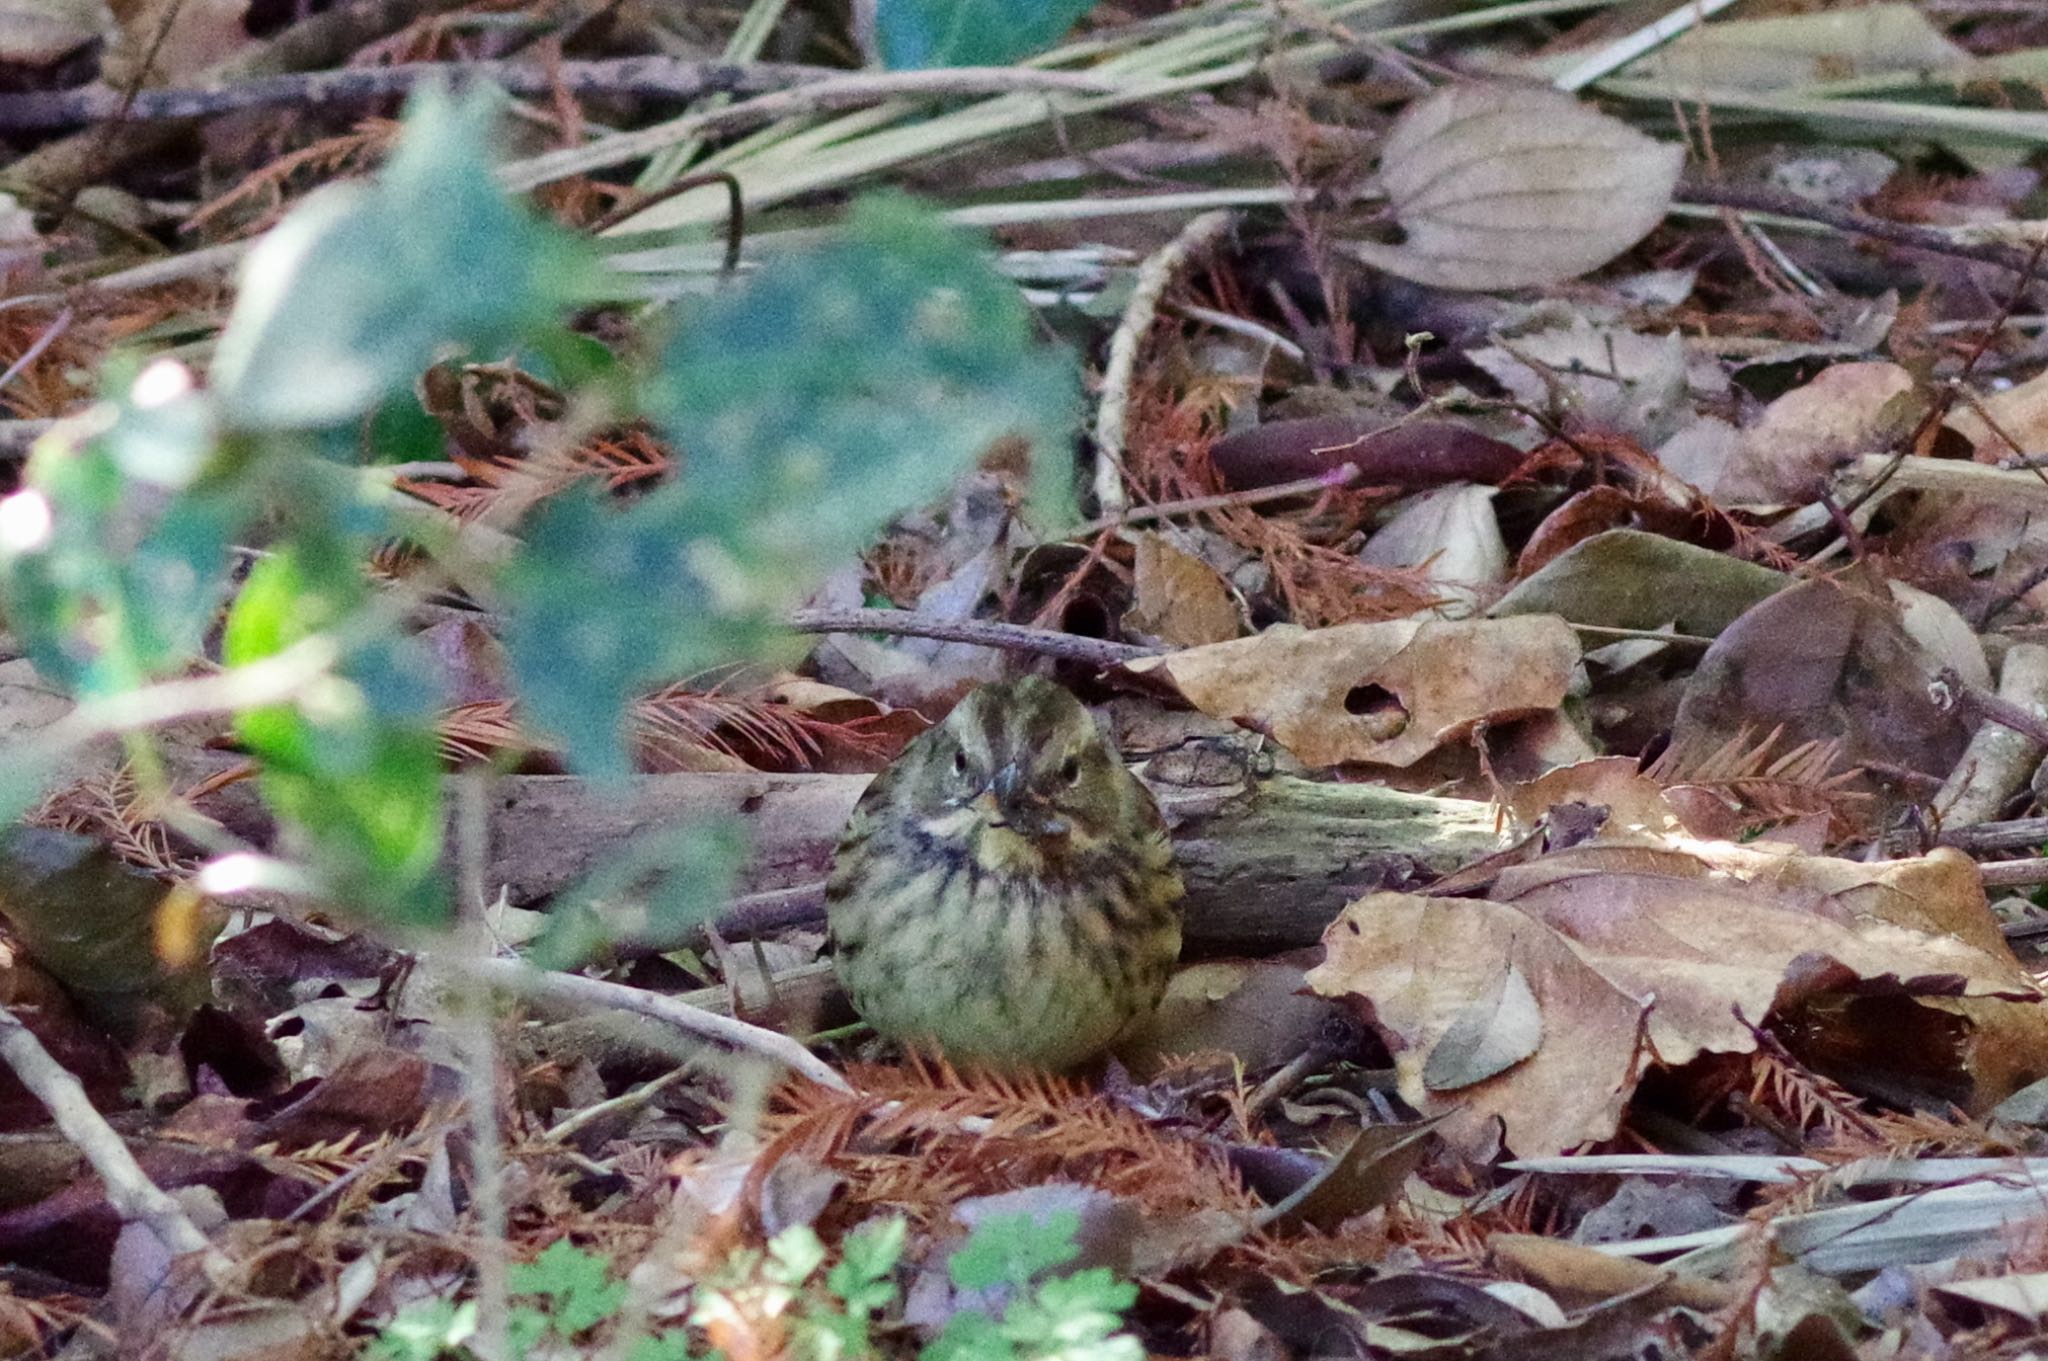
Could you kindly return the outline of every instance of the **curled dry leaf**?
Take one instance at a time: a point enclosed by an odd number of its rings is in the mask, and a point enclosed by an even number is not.
[[[1719,475],[1693,484],[1724,506],[1798,503],[1811,500],[1833,467],[1855,456],[1879,451],[1910,428],[1920,405],[1910,373],[1888,361],[1835,364],[1804,385],[1778,396],[1743,435]]]
[[[1378,893],[1352,903],[1325,935],[1326,962],[1308,975],[1318,994],[1349,1000],[1379,1029],[1396,1058],[1402,1096],[1427,1114],[1465,1104],[1444,1131],[1467,1148],[1484,1148],[1492,1116],[1503,1120],[1506,1142],[1522,1156],[1538,1156],[1612,1134],[1643,1063],[1676,1066],[1704,1052],[1748,1052],[1755,1044],[1752,1028],[1776,1009],[1825,993],[1853,992],[1859,986],[1981,1007],[1986,999],[2032,1001],[2040,993],[2004,947],[1982,948],[1983,922],[1971,928],[1971,940],[1916,924],[1978,916],[1989,922],[1980,889],[1953,872],[1936,883],[1917,867],[1836,863],[1830,876],[1786,868],[1819,861],[1719,847],[1693,851],[1592,844],[1502,871],[1486,903]],[[1448,1093],[1430,1080],[1438,1049],[1474,1032],[1474,1015],[1513,1015],[1501,979],[1519,974],[1540,1016],[1540,1042],[1528,1056]],[[1515,1048],[1494,1045],[1496,1058],[1511,1058]],[[1930,886],[1942,905],[1927,905]]]
[[[1465,617],[1476,611],[1482,600],[1496,594],[1507,577],[1508,553],[1492,506],[1496,488],[1455,483],[1409,500],[1373,535],[1359,555],[1369,565],[1399,568],[1419,568],[1443,600],[1431,610],[1443,617]]]
[[[1576,637],[1563,619],[1530,615],[1504,620],[1392,621],[1309,630],[1282,624],[1253,637],[1132,662],[1133,671],[1162,673],[1201,711],[1268,733],[1312,768],[1356,761],[1404,768],[1480,723],[1554,710],[1569,691],[1580,657]]]
[[[1948,429],[1970,440],[1975,460],[1991,464],[2048,448],[2048,369],[2004,391],[1967,399],[1958,405],[1945,422]]]
[[[1891,591],[1881,595],[1847,578],[1805,581],[1763,600],[1724,630],[1701,660],[1685,691],[1671,741],[1698,751],[1720,746],[1747,734],[1781,729],[1789,743],[1842,739],[1850,764],[1879,762],[1936,775],[1947,774],[1969,735],[1957,712],[1944,712],[1929,694],[1928,681],[1941,667],[1952,666],[1980,686],[1987,673],[1979,644],[1959,622],[1934,627],[1923,621],[1953,611],[1928,596],[1911,601],[1922,620],[1909,633]]]
[[[1471,291],[1558,283],[1596,269],[1632,246],[1657,225],[1668,209],[1685,153],[1680,145],[1660,143],[1562,93],[1541,87],[1501,84],[1466,84],[1447,87],[1412,104],[1397,120],[1381,153],[1380,180],[1406,238],[1400,245],[1354,241],[1345,247],[1368,265],[1429,285]]]

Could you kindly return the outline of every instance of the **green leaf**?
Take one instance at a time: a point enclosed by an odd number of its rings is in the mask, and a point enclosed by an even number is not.
[[[769,1244],[769,1263],[763,1273],[771,1281],[792,1287],[801,1286],[825,1261],[828,1251],[816,1231],[807,1225],[798,1224],[783,1230]]]
[[[507,620],[504,641],[524,701],[535,724],[562,741],[572,763],[592,778],[618,780],[631,773],[622,724],[627,703],[659,682],[757,652],[771,635],[766,620],[757,615],[733,616],[715,612],[718,589],[701,575],[695,546],[709,541],[703,510],[680,487],[669,486],[618,509],[593,487],[574,488],[543,503],[525,525],[526,551],[508,567],[501,584]]]
[[[136,396],[102,409],[112,416],[107,429],[76,444],[60,439],[41,443],[27,469],[25,490],[8,499],[5,529],[0,531],[0,591],[9,624],[43,676],[76,692],[105,695],[184,670],[197,658],[229,583],[229,545],[253,517],[255,501],[242,480],[207,476],[217,448],[209,401],[185,387],[182,371],[167,365],[151,369]]]
[[[545,1299],[556,1334],[570,1339],[618,1313],[628,1291],[625,1282],[613,1280],[610,1262],[563,1239],[556,1239],[530,1263],[514,1264],[509,1273],[510,1289],[517,1294]]]
[[[920,1361],[1012,1361],[1019,1356],[1018,1349],[995,1321],[980,1313],[967,1311],[953,1315],[940,1335],[920,1351]]]
[[[411,1303],[401,1310],[365,1350],[364,1355],[374,1361],[431,1361],[454,1352],[475,1335],[477,1324],[477,1307],[474,1302],[459,1303],[448,1299],[430,1299]]]
[[[1115,1279],[1107,1268],[1093,1268],[1044,1282],[1033,1296],[1014,1302],[1004,1315],[1003,1330],[1030,1355],[1055,1355],[1075,1361],[1143,1361],[1144,1349],[1134,1336],[1117,1335],[1123,1324],[1122,1315],[1136,1301],[1136,1285]]]
[[[656,949],[673,948],[730,901],[733,883],[750,845],[745,821],[736,817],[706,817],[685,825],[646,833],[607,855],[603,863],[580,883],[558,895],[550,905],[548,927],[529,953],[534,963],[546,969],[573,969],[589,961],[594,954],[629,939]]]
[[[890,515],[934,497],[1000,435],[1021,434],[1056,448],[1071,432],[1077,386],[1072,360],[1035,343],[1028,312],[1013,285],[993,271],[973,244],[905,199],[863,203],[837,241],[775,262],[744,286],[702,301],[663,350],[644,404],[686,450],[683,478],[622,508],[590,488],[551,498],[522,527],[527,549],[502,580],[508,651],[529,716],[562,743],[579,771],[615,780],[630,772],[621,717],[627,701],[662,682],[763,650],[779,613],[802,600],[824,574],[864,546]]]
[[[674,1329],[637,1339],[628,1351],[629,1361],[693,1361],[701,1355],[695,1351],[687,1331],[683,1329]],[[707,1355],[714,1361],[723,1354],[713,1351]]]
[[[442,921],[446,905],[435,878],[443,828],[443,772],[431,718],[432,691],[426,659],[410,640],[386,639],[358,648],[338,669],[309,686],[298,703],[251,708],[237,715],[236,730],[258,759],[262,792],[275,811],[306,838],[317,865],[334,889],[366,909],[421,923]],[[231,667],[267,658],[349,616],[361,605],[364,588],[349,562],[335,548],[323,553],[304,548],[277,552],[254,568],[228,619],[222,650]]]
[[[1037,343],[1029,313],[1015,286],[993,270],[974,241],[903,197],[885,196],[863,200],[833,243],[767,267],[745,286],[701,301],[666,347],[647,395],[647,409],[686,451],[686,486],[718,514],[712,525],[735,560],[786,569],[780,576],[724,582],[765,609],[796,604],[820,575],[866,544],[889,516],[935,496],[998,437],[1019,434],[1041,445],[1041,462],[1063,463],[1078,407],[1074,360]]]
[[[516,205],[501,191],[492,172],[489,131],[501,99],[481,90],[458,98],[431,86],[412,100],[401,139],[388,166],[373,183],[329,186],[310,196],[258,244],[244,267],[239,297],[218,345],[211,378],[230,423],[247,430],[292,430],[332,425],[359,417],[414,380],[446,348],[493,354],[529,334],[557,328],[563,308],[589,295],[597,259],[587,245]]]
[[[1053,45],[1093,8],[1096,0],[877,0],[876,35],[884,66],[895,69],[974,65],[1006,65]]]
[[[844,1302],[850,1313],[865,1316],[891,1303],[897,1295],[896,1287],[886,1279],[899,1262],[907,1237],[907,1222],[900,1216],[866,1222],[847,1235],[842,1242],[842,1259],[827,1272],[826,1288]]]
[[[947,1267],[953,1283],[964,1290],[985,1290],[1001,1286],[1022,1287],[1045,1271],[1073,1260],[1080,1253],[1076,1239],[1081,1217],[1070,1209],[1049,1213],[1042,1223],[1030,1213],[992,1217],[976,1225],[967,1242],[951,1258]]]

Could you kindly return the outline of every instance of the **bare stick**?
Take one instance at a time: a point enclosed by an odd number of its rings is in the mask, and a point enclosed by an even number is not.
[[[798,1042],[779,1032],[702,1010],[662,994],[568,973],[542,971],[514,961],[494,958],[455,961],[454,967],[470,971],[490,984],[530,998],[582,1008],[632,1012],[675,1027],[683,1032],[719,1045],[768,1058],[833,1091],[854,1095],[854,1089],[837,1073]]]
[[[2001,669],[2000,688],[1996,697],[2005,718],[1985,712],[1963,755],[1932,802],[1940,826],[1947,830],[1991,821],[2032,774],[2042,755],[2043,719],[2048,716],[2048,647],[2019,643],[2009,649]],[[2034,719],[2034,733],[2017,730],[2005,720],[2014,713]],[[1982,713],[1974,690],[1964,700]]]
[[[790,628],[807,633],[871,633],[929,638],[1073,660],[1110,668],[1141,657],[1160,655],[1157,649],[995,621],[934,619],[907,611],[876,609],[798,610],[786,620]]]
[[[527,61],[425,62],[256,77],[217,87],[136,91],[124,114],[134,123],[194,119],[257,108],[287,106],[296,110],[351,107],[375,102],[438,81],[464,85],[485,80],[518,96],[544,96],[558,89],[573,95],[623,95],[687,101],[714,94],[759,95],[848,76],[839,68],[777,63],[739,63],[644,56],[603,60],[561,62],[557,67]],[[123,93],[101,85],[76,90],[0,95],[0,129],[23,130],[68,127],[110,119],[123,113]],[[1031,88],[1044,88],[1053,75],[1052,87],[1100,93],[1104,82],[1073,74],[1038,72],[1029,77]],[[992,77],[954,68],[946,92],[983,93]],[[1013,72],[1003,88],[1017,88]],[[928,74],[920,85],[935,84]]]
[[[1096,461],[1093,490],[1103,514],[1119,513],[1128,503],[1122,463],[1130,392],[1138,355],[1156,317],[1158,306],[1167,286],[1186,263],[1234,225],[1238,214],[1229,210],[1214,210],[1192,218],[1174,239],[1146,259],[1139,268],[1135,285],[1111,342],[1095,429]]]
[[[81,1152],[105,1185],[107,1200],[125,1222],[142,1222],[177,1256],[199,1253],[207,1275],[218,1284],[233,1272],[233,1263],[207,1239],[174,1198],[150,1181],[120,1136],[92,1104],[75,1076],[57,1062],[11,1010],[0,1004],[0,1056],[26,1088],[46,1107],[60,1133]]]
[[[2020,274],[2030,270],[2025,253],[1997,244],[1960,242],[1935,229],[1900,223],[1860,212],[1825,206],[1786,192],[1721,185],[1690,183],[1681,186],[1674,197],[1679,202],[1770,214],[1815,222],[1841,231],[1883,241],[1906,248],[1991,264]]]
[[[1325,473],[1264,487],[1131,508],[1117,515],[1101,517],[1080,527],[1070,537],[1083,537],[1107,528],[1138,524],[1236,506],[1249,506],[1349,486],[1357,480],[1360,472],[1355,464],[1346,463]]]

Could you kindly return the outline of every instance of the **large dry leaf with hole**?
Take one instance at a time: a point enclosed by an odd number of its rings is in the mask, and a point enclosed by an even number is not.
[[[1368,265],[1430,285],[1469,290],[1526,287],[1559,282],[1595,270],[1635,244],[1659,223],[1668,209],[1684,155],[1682,146],[1659,142],[1553,89],[1509,84],[1453,85],[1415,102],[1397,119],[1382,152],[1379,179],[1406,239],[1398,244],[1351,242],[1345,247]]]
[[[1531,615],[1499,620],[1393,621],[1309,630],[1282,624],[1255,636],[1131,663],[1132,670],[1163,675],[1202,712],[1269,734],[1311,767],[1358,761],[1405,768],[1438,747],[1467,735],[1475,724],[1552,711],[1565,698],[1580,659],[1577,638],[1566,622],[1553,616]]]
[[[1469,1149],[1485,1149],[1490,1119],[1500,1117],[1509,1147],[1535,1157],[1611,1134],[1642,1065],[1679,1065],[1705,1052],[1747,1052],[1755,1047],[1754,1028],[1776,1011],[1821,997],[1869,992],[1985,1007],[1989,998],[2030,1005],[2039,992],[2002,945],[1985,945],[1983,896],[1951,866],[1808,864],[1816,859],[1720,846],[1681,850],[1635,845],[1587,845],[1502,870],[1485,903],[1381,893],[1353,902],[1325,934],[1326,962],[1308,976],[1317,993],[1349,1002],[1381,1032],[1396,1060],[1402,1096],[1426,1114],[1462,1109],[1445,1131]],[[1918,926],[1977,916],[1969,938]],[[1963,1014],[1964,1023],[1998,1019],[1981,1010]]]

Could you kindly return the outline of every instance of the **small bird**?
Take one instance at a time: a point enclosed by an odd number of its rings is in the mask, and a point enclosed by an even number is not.
[[[1182,884],[1159,809],[1072,694],[1047,679],[1030,677],[981,687],[958,704],[943,723],[921,734],[865,789],[837,851],[825,894],[838,974],[858,1011],[877,1032],[963,1064],[998,1070],[1068,1070],[1097,1056],[1156,1007],[1180,952]]]

